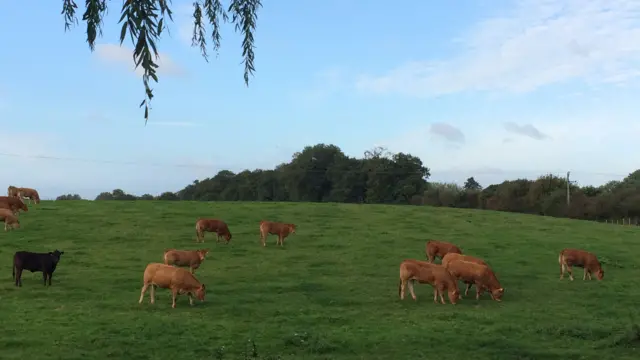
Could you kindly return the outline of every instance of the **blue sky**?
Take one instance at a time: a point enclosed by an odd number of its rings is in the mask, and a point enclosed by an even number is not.
[[[640,131],[639,113],[640,43],[640,4],[636,1],[504,0],[412,1],[396,7],[382,0],[279,1],[265,3],[259,15],[256,37],[256,73],[247,89],[242,79],[241,40],[230,24],[224,28],[220,56],[205,63],[197,48],[190,47],[191,1],[173,1],[174,21],[160,43],[162,57],[151,117],[146,128],[138,105],[144,96],[140,78],[132,69],[130,41],[118,46],[120,2],[111,2],[103,36],[92,54],[87,47],[83,23],[65,34],[60,2],[46,2],[29,9],[14,2],[4,2],[0,20],[3,54],[0,58],[0,154],[0,184],[35,187],[46,197],[71,192],[90,197],[117,187],[136,194],[178,190],[194,180],[212,176],[220,169],[271,168],[307,145],[323,142],[339,145],[348,155],[359,156],[377,144],[419,156],[432,171],[432,180],[460,182],[473,175],[484,185],[515,177],[533,177],[546,172],[562,174],[569,170],[580,184],[599,184],[622,177],[636,169],[640,163],[634,150]],[[41,156],[79,160],[53,160]]]

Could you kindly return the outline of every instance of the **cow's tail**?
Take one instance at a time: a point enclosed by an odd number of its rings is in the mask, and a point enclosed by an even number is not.
[[[401,288],[402,284],[402,280],[400,277],[399,281],[398,290],[398,296],[401,296]]]
[[[565,260],[564,257],[564,250],[562,250],[559,255],[558,260],[560,268],[560,272],[562,276],[563,268],[563,264]]]
[[[16,264],[12,265],[12,279],[15,280],[15,265]]]

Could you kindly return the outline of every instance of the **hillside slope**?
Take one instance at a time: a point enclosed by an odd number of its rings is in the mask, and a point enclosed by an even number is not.
[[[414,359],[432,357],[491,359],[632,359],[640,341],[630,329],[640,296],[640,232],[637,228],[497,212],[402,206],[286,203],[224,203],[140,201],[61,201],[40,203],[21,216],[22,229],[0,234],[0,264],[5,279],[0,285],[1,346],[4,359],[33,358],[44,352],[61,359],[107,358],[210,358],[223,345],[228,359],[235,359],[251,338],[261,354],[281,355],[286,359]],[[424,259],[424,242],[430,238],[454,242],[468,254],[482,257],[494,268],[505,289],[504,301],[498,304],[485,295],[478,303],[470,296],[454,306],[434,304],[430,285],[417,285],[418,301],[398,299],[398,265],[405,258]],[[192,249],[210,247],[210,255],[195,275],[208,286],[207,300],[190,309],[186,296],[179,296],[177,309],[171,309],[169,290],[158,289],[156,305],[138,304],[144,268],[148,262],[161,262],[164,248]],[[50,288],[43,287],[41,273],[23,273],[23,288],[15,288],[10,277],[12,255],[16,250],[51,251],[57,248],[65,251]],[[559,281],[558,252],[564,247],[579,247],[595,252],[604,264],[605,281],[582,281],[582,269],[576,269],[576,282]],[[219,217],[227,222],[234,237],[229,245],[215,244],[215,237],[207,233],[205,245],[195,243],[194,223],[198,217]],[[259,245],[258,221],[264,219],[297,223],[299,232],[286,240],[284,249],[275,248],[276,237],[269,237],[266,249]]]

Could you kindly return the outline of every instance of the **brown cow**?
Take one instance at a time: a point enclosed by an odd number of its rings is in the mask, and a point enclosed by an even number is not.
[[[192,274],[198,269],[208,253],[210,249],[189,250],[185,250],[167,249],[164,253],[164,265],[173,265],[181,267],[189,267]]]
[[[447,291],[449,300],[451,304],[456,304],[460,296],[456,279],[442,265],[434,264],[423,261],[409,259],[403,261],[400,265],[400,280],[398,288],[400,298],[403,300],[405,295],[405,289],[408,283],[410,292],[413,299],[417,301],[413,286],[416,280],[422,284],[427,283],[432,285],[434,289],[434,302],[437,302],[438,295],[442,304],[446,304],[443,297],[443,292]]]
[[[429,240],[426,244],[425,248],[425,252],[428,262],[433,262],[435,258],[443,258],[446,254],[450,253],[454,253],[463,254],[459,247],[451,243],[441,241],[433,240]]]
[[[0,208],[0,220],[4,221],[4,230],[7,231],[10,229],[20,228],[20,222],[11,210],[3,208]]]
[[[204,232],[215,232],[217,235],[217,243],[223,238],[226,240],[226,244],[228,244],[232,237],[227,224],[223,221],[216,219],[209,219],[201,218],[197,220],[195,227],[196,227],[197,242],[204,242]]]
[[[461,260],[470,262],[489,267],[487,263],[481,259],[472,256],[455,253],[447,253],[442,259],[442,265],[446,267],[448,263],[452,261]],[[467,296],[470,289],[474,284],[473,282],[467,282],[465,291],[463,295]]]
[[[4,208],[9,209],[14,212],[13,213],[17,215],[19,211],[19,210],[23,210],[25,212],[29,211],[27,206],[21,199],[16,197],[0,196],[0,208]]]
[[[34,189],[30,188],[25,188],[19,187],[21,188],[17,188],[18,193],[18,197],[22,199],[26,199],[25,198],[29,200],[29,204],[31,204],[32,199],[36,205],[40,203],[40,199],[38,191]]]
[[[494,273],[488,266],[480,265],[475,263],[462,260],[455,260],[447,263],[446,268],[451,274],[455,278],[462,281],[467,284],[472,283],[476,285],[476,300],[478,300],[480,296],[485,289],[488,289],[491,297],[496,301],[501,301],[504,291]]]
[[[18,188],[10,185],[8,188],[7,193],[8,196],[11,197],[18,197]]]
[[[269,234],[278,235],[278,239],[276,245],[280,244],[280,246],[283,246],[284,240],[289,234],[296,234],[296,224],[287,223],[273,222],[262,220],[260,223],[260,239],[264,248],[266,245],[266,239]]]
[[[142,303],[144,295],[148,288],[151,287],[150,296],[150,303],[155,304],[155,287],[170,289],[172,293],[172,308],[176,308],[176,295],[187,294],[189,298],[190,305],[194,304],[193,298],[194,294],[200,301],[205,301],[205,285],[201,283],[188,271],[182,268],[172,266],[158,263],[149,263],[145,269],[143,279],[143,285],[139,302]]]
[[[560,279],[564,278],[565,269],[567,270],[571,281],[575,280],[572,275],[572,266],[581,267],[584,269],[583,281],[588,277],[590,281],[592,278],[591,274],[594,272],[598,280],[602,280],[604,276],[604,272],[596,256],[592,253],[578,249],[565,248],[560,252],[558,260],[560,265],[560,273],[561,271]]]

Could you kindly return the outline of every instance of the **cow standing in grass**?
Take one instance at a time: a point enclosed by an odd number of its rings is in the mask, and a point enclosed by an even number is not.
[[[3,208],[0,208],[0,218],[4,223],[4,230],[7,231],[10,229],[20,228],[20,223],[16,216],[11,210]]]
[[[158,263],[149,263],[145,269],[143,277],[143,285],[140,296],[139,303],[142,303],[146,291],[150,288],[150,303],[155,304],[155,287],[170,289],[172,294],[172,308],[176,308],[176,296],[183,294],[188,294],[190,305],[194,305],[193,295],[201,301],[205,301],[205,285],[201,283],[188,271],[182,268],[172,266]]]
[[[568,271],[570,280],[573,281],[574,279],[572,275],[572,266],[580,267],[584,268],[583,281],[588,277],[590,281],[594,272],[598,280],[602,280],[604,276],[604,272],[596,256],[592,253],[578,249],[571,249],[567,248],[562,250],[559,255],[558,261],[560,266],[560,279],[564,278],[565,269]]]
[[[15,285],[20,287],[22,286],[22,282],[21,278],[23,270],[28,270],[32,272],[42,272],[44,284],[46,286],[48,281],[48,285],[51,286],[52,282],[52,275],[56,268],[60,260],[60,256],[65,253],[56,249],[55,251],[46,253],[37,253],[26,251],[19,251],[14,254],[12,275],[15,281]]]
[[[28,208],[27,206],[20,198],[16,197],[0,196],[0,208],[10,209],[14,214],[18,214],[20,210],[27,212]]]
[[[451,274],[455,278],[462,281],[467,284],[472,283],[476,285],[476,300],[478,300],[483,291],[487,289],[492,299],[496,301],[501,301],[504,291],[493,271],[489,267],[475,263],[462,260],[453,260],[455,261],[448,262],[445,267]]]
[[[442,304],[446,304],[442,293],[446,291],[451,304],[456,304],[459,297],[459,292],[456,279],[450,274],[444,266],[438,264],[434,264],[423,261],[409,259],[403,261],[400,265],[400,280],[398,288],[400,299],[404,299],[406,286],[408,285],[412,298],[417,300],[414,290],[414,286],[415,280],[423,284],[427,283],[432,285],[434,289],[434,302],[437,303],[438,295]]]
[[[205,259],[210,249],[190,250],[186,250],[166,249],[163,257],[165,265],[172,265],[185,267],[189,267],[192,274],[199,268],[201,264]]]
[[[232,237],[227,224],[224,221],[216,219],[209,219],[201,218],[197,220],[195,227],[196,228],[197,242],[204,242],[204,232],[212,232],[216,233],[217,237],[217,242],[220,242],[222,238],[226,241],[225,244],[229,243]]]
[[[447,253],[442,259],[442,265],[446,267],[448,263],[453,262],[451,261],[461,260],[470,262],[489,267],[487,263],[481,259],[472,256],[455,253]],[[474,282],[466,282],[466,288],[464,294],[466,297],[470,289],[474,284]]]
[[[32,188],[17,188],[18,193],[18,197],[22,199],[29,199],[29,203],[30,205],[32,200],[35,204],[40,204],[40,199],[38,191]]]
[[[264,248],[266,245],[266,239],[269,234],[278,235],[278,239],[276,245],[284,246],[284,240],[287,236],[291,234],[295,234],[296,230],[296,224],[287,223],[273,222],[262,220],[260,223],[260,239]]]
[[[428,259],[428,262],[433,262],[437,258],[443,258],[446,254],[450,253],[454,253],[463,254],[459,247],[451,243],[441,241],[433,240],[429,240],[425,246],[425,254]]]

